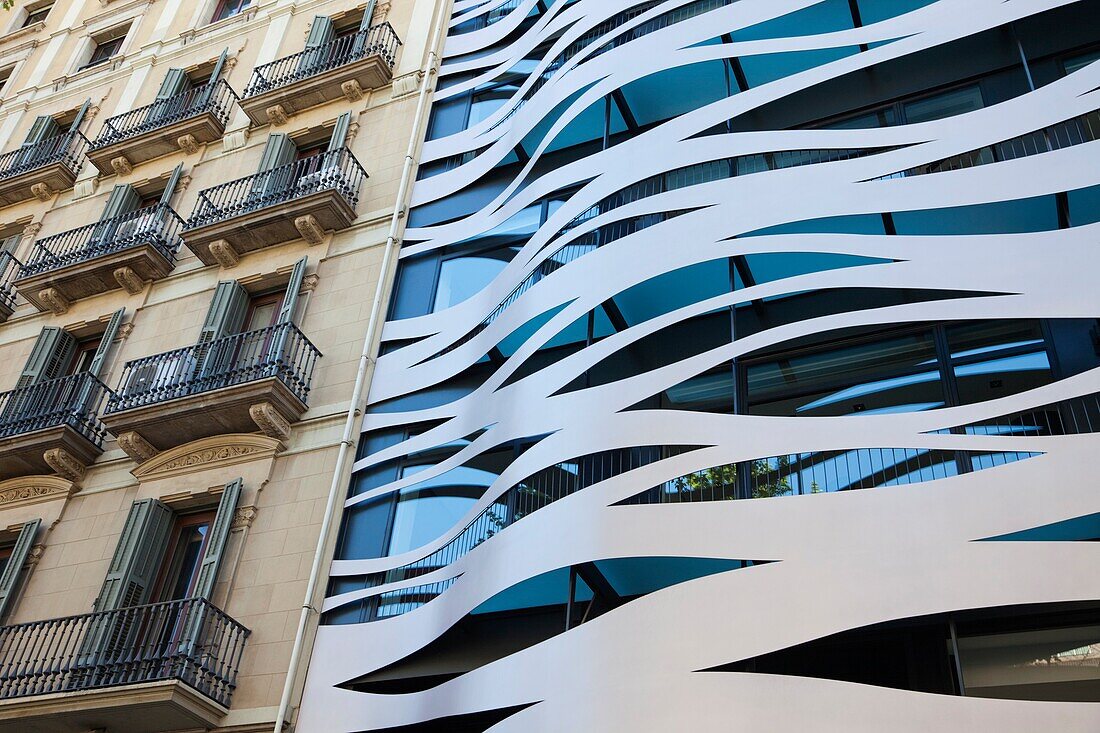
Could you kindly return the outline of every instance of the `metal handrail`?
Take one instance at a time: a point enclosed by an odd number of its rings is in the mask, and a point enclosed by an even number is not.
[[[0,627],[0,700],[63,692],[71,692],[138,683],[171,680],[182,682],[227,708],[235,688],[248,629],[203,598],[190,598]]]
[[[83,155],[88,143],[87,139],[78,131],[69,131],[31,145],[25,145],[0,156],[0,180],[17,176],[54,163],[64,163],[75,176],[81,167]]]
[[[395,63],[397,50],[402,43],[389,22],[380,24],[305,50],[255,68],[251,79],[242,96],[247,99],[294,83],[371,56],[380,56],[391,70]]]
[[[95,150],[153,131],[177,122],[207,113],[212,113],[223,127],[228,124],[234,102],[239,98],[225,80],[219,80],[201,85],[172,96],[107,119],[97,139],[90,144],[90,149]]]
[[[0,305],[12,310],[15,306],[15,291],[12,284],[20,275],[22,268],[22,264],[11,252],[3,251],[0,255]]]
[[[348,148],[344,147],[303,158],[292,163],[203,190],[199,193],[195,208],[184,228],[188,230],[222,221],[324,190],[333,190],[340,194],[353,209],[358,204],[360,184],[369,176]]]
[[[273,377],[284,383],[296,397],[304,403],[308,400],[314,368],[322,354],[293,323],[287,322],[243,333],[226,336],[212,341],[130,361],[124,366],[117,391],[111,394],[105,412],[109,414],[227,387]]]
[[[106,432],[105,428],[98,418],[99,410],[110,391],[98,378],[86,371],[0,393],[0,439],[46,429],[67,426],[78,432],[97,446],[101,446]]]
[[[181,243],[180,234],[184,225],[183,219],[165,203],[152,206],[38,240],[28,261],[23,267],[20,277],[37,275],[109,254],[144,245],[152,246],[172,264]]]

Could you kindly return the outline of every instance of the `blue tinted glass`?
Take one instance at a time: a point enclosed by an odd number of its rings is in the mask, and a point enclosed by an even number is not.
[[[566,304],[552,309],[532,318],[503,339],[497,345],[497,349],[506,357],[511,356],[533,335],[563,309],[568,306]]]
[[[702,577],[745,567],[744,561],[737,560],[687,557],[630,557],[599,560],[595,564],[617,594],[623,597],[642,595],[679,583]]]
[[[489,253],[484,256],[461,257],[445,260],[441,265],[433,311],[440,311],[463,301],[474,295],[491,282],[508,264],[507,260],[494,257]]]
[[[433,106],[430,121],[428,139],[438,139],[462,131],[465,126],[469,98],[466,94],[454,99],[438,102]]]
[[[779,225],[758,230],[741,235],[742,237],[781,234],[821,233],[853,234],[868,235],[885,234],[885,227],[881,216],[877,214],[868,214],[821,218]]]
[[[361,559],[374,558],[383,556],[386,542],[386,532],[392,507],[392,496],[349,507],[345,512],[343,538],[338,557],[342,559]]]
[[[397,277],[397,283],[390,316],[392,321],[424,315],[429,312],[438,261],[434,254],[420,257],[401,260]]]
[[[561,568],[528,579],[494,595],[472,611],[473,614],[479,614],[565,604],[568,600],[569,586],[569,568]],[[591,599],[592,595],[591,591],[581,578],[576,578],[575,600],[585,602]]]
[[[419,547],[439,537],[458,522],[472,507],[497,476],[494,472],[462,466],[446,472],[402,491],[399,497],[387,554],[393,556]],[[410,466],[405,469],[405,475],[418,472],[431,466]]]
[[[728,259],[720,259],[689,266],[666,273],[634,286],[616,296],[614,300],[628,325],[632,326],[662,314],[730,291],[730,265]]]
[[[873,264],[890,262],[885,259],[838,254],[803,252],[770,253],[746,255],[745,260],[756,284],[760,284],[803,274]]]
[[[980,109],[984,106],[980,88],[978,85],[949,91],[904,104],[906,122],[911,124],[947,118]]]
[[[931,4],[935,0],[858,0],[858,8],[863,25],[867,25],[901,15]]]
[[[744,56],[739,59],[748,85],[752,88],[858,53],[858,48],[852,47],[821,49],[766,54],[754,56]]]
[[[1100,186],[1093,186],[1068,192],[1069,218],[1071,226],[1082,226],[1100,221]]]
[[[1044,196],[1021,200],[941,209],[893,213],[893,218],[897,235],[940,235],[995,234],[1043,231],[1058,229],[1058,221],[1055,196]]]
[[[853,28],[853,21],[847,0],[825,0],[809,7],[736,31],[731,34],[734,41],[743,41],[812,35],[839,31]]]
[[[1068,59],[1064,63],[1064,67],[1067,74],[1072,73],[1100,59],[1100,51],[1094,51]]]
[[[680,115],[727,97],[726,73],[722,62],[710,61],[671,69],[653,74],[623,86],[622,92],[630,111],[638,124],[643,126]]]

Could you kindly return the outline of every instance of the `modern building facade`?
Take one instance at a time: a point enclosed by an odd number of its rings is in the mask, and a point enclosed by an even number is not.
[[[346,0],[62,0],[34,1],[0,12],[0,465],[0,732],[280,731],[295,711],[304,669],[291,662],[309,630],[301,617],[328,511],[329,487],[348,453],[347,425],[355,422],[356,384],[364,384],[370,360],[360,355],[390,229],[394,224],[410,129],[417,107],[433,5]]]
[[[1100,724],[1100,501],[1090,467],[1100,426],[1100,303],[1094,281],[1100,260],[1100,3],[1090,0],[488,0],[460,0],[447,8],[441,62],[391,299],[306,684],[298,730],[415,732],[702,731],[1096,731]]]

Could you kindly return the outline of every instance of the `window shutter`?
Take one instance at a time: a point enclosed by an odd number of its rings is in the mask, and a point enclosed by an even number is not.
[[[156,96],[156,101],[164,100],[172,97],[190,88],[191,84],[190,80],[186,73],[183,69],[169,68],[164,78]]]
[[[291,163],[294,159],[297,152],[296,147],[287,134],[276,133],[269,135],[260,163],[258,171],[263,172]]]
[[[85,117],[89,109],[91,100],[90,99],[85,101],[79,110],[71,125],[70,124],[69,132],[78,132],[83,123]]]
[[[16,384],[17,389],[58,377],[71,360],[77,345],[74,337],[58,327],[45,327],[41,331],[21,374]]]
[[[333,23],[328,16],[318,15],[313,18],[305,46],[305,50],[298,64],[298,71],[303,72],[318,70],[326,63],[330,51],[324,46],[332,41],[334,34]]]
[[[15,234],[7,237],[0,238],[0,253],[10,253],[14,255],[22,238],[22,234]]]
[[[21,577],[23,568],[32,549],[37,532],[41,523],[41,519],[36,519],[23,525],[4,570],[0,575],[0,621],[4,620],[7,616]]]
[[[224,69],[228,54],[228,47],[223,50],[215,64],[208,83],[212,84],[218,81]]]
[[[159,202],[161,205],[168,206],[182,176],[183,162],[175,167],[170,175],[165,188],[162,194]]]
[[[308,257],[303,257],[294,265],[280,311],[277,323],[281,324],[292,322],[293,316],[297,301],[299,292],[302,286],[306,268],[308,263]]]
[[[365,31],[370,28],[376,7],[377,0],[369,0],[365,9],[364,14],[359,27],[359,31]]]
[[[121,184],[113,187],[99,221],[104,221],[137,210],[140,205],[141,197],[134,187],[128,184]]]
[[[248,305],[249,297],[246,291],[235,281],[223,281],[218,283],[199,336],[198,343],[205,344],[227,335],[235,333],[241,328]]]
[[[135,501],[132,505],[100,592],[95,603],[95,611],[104,611],[140,605],[148,601],[164,554],[173,522],[173,513],[166,505],[154,498]]]
[[[333,129],[328,147],[328,152],[332,152],[345,146],[350,124],[351,112],[345,112],[338,116]],[[334,164],[335,160],[330,160],[330,165]]]
[[[361,57],[366,49],[368,33],[371,25],[376,5],[376,0],[370,0],[367,5],[357,33],[355,34],[351,49],[351,58],[354,59]]]
[[[102,372],[113,342],[116,338],[125,313],[125,308],[121,308],[113,314],[102,336],[99,344],[88,369],[89,373],[98,378]]]
[[[30,146],[60,134],[60,128],[52,116],[38,116],[35,120],[23,144],[25,146]]]
[[[210,527],[210,535],[204,555],[202,559],[194,595],[207,600],[211,599],[232,523],[243,486],[243,478],[238,478],[226,485],[221,497],[216,515]]]

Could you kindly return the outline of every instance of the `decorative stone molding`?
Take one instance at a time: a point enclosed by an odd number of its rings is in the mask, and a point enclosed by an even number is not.
[[[74,200],[88,197],[94,194],[98,187],[98,177],[93,177],[80,180],[75,182],[72,195]]]
[[[294,225],[305,241],[311,245],[317,245],[324,241],[325,236],[325,232],[316,218],[312,215],[306,215],[295,218]]]
[[[239,265],[240,257],[230,243],[226,240],[216,240],[207,245],[211,255],[223,268],[229,269]]]
[[[250,406],[249,413],[253,421],[265,435],[285,443],[289,440],[291,427],[289,423],[270,402],[264,402]]]
[[[87,467],[62,448],[54,448],[44,452],[43,458],[47,465],[63,478],[76,483],[83,479]]]
[[[258,512],[257,507],[253,506],[245,506],[236,508],[231,524],[230,529],[246,529],[251,526]]]
[[[316,289],[316,287],[319,281],[319,276],[315,273],[311,273],[304,276],[302,280],[302,286],[299,292],[311,292]]]
[[[392,98],[398,98],[416,92],[419,86],[421,79],[421,73],[419,70],[393,79],[392,84]]]
[[[371,20],[370,25],[376,25],[385,21],[391,6],[391,2],[379,2],[376,6]]]
[[[117,441],[119,446],[131,459],[140,464],[153,458],[159,454],[159,451],[145,440],[139,433],[132,431],[121,432],[117,437]]]
[[[189,155],[196,154],[199,150],[199,144],[193,134],[186,134],[181,136],[177,140],[177,144],[183,152]]]
[[[113,275],[115,279],[126,292],[132,295],[142,292],[144,288],[144,282],[140,277],[132,268],[124,266],[114,270]]]
[[[45,183],[40,182],[31,186],[31,191],[38,200],[45,202],[49,202],[53,198],[53,193],[49,186]]]
[[[245,147],[249,133],[249,128],[242,128],[244,129],[235,130],[225,133],[223,137],[223,151],[228,152]]]
[[[214,468],[223,468],[239,463],[273,456],[283,447],[279,441],[269,437],[252,434],[225,434],[202,439],[164,451],[130,471],[134,476],[143,481]]]
[[[345,98],[349,102],[355,102],[363,98],[364,94],[362,88],[357,80],[352,79],[341,84],[341,90]]]
[[[126,176],[133,172],[133,167],[129,160],[124,156],[118,156],[110,161],[111,167],[117,176]]]
[[[49,287],[39,292],[39,299],[48,307],[50,311],[56,315],[63,315],[69,310],[70,304],[63,294],[55,288]]]
[[[45,544],[34,544],[27,556],[25,564],[31,567],[35,566],[40,561],[45,549]]]
[[[345,146],[349,147],[355,139],[361,127],[358,121],[351,121],[349,124],[345,140]]]
[[[0,482],[0,509],[7,509],[11,507],[41,502],[69,496],[74,490],[74,485],[72,481],[54,476],[37,476],[33,475],[14,478]]]
[[[23,230],[23,236],[29,239],[35,238],[42,228],[42,221],[33,221],[26,225]]]
[[[289,118],[288,114],[282,105],[274,105],[265,109],[265,112],[271,125],[276,127],[284,125],[288,122]]]
[[[131,320],[119,326],[117,335],[115,341],[117,343],[124,341],[132,332],[135,326]]]

